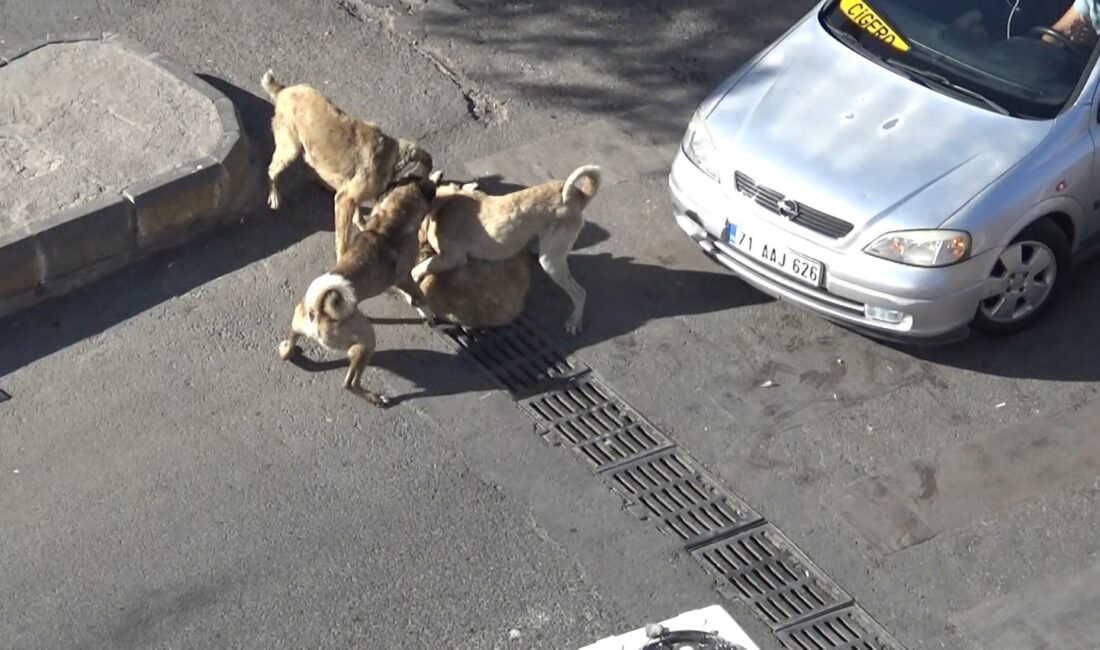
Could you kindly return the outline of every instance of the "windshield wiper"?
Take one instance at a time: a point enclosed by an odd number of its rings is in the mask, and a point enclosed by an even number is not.
[[[883,58],[884,62],[894,68],[900,70],[909,78],[923,83],[926,87],[931,83],[950,90],[954,92],[979,101],[985,104],[996,112],[1009,116],[1014,115],[1011,111],[982,93],[955,83],[942,74],[921,68],[894,58]]]

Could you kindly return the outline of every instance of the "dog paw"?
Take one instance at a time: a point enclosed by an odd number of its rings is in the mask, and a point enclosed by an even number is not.
[[[278,353],[280,358],[285,361],[291,359],[295,354],[297,348],[290,340],[283,340],[278,347]]]
[[[280,205],[280,198],[279,194],[274,192],[270,193],[267,201],[269,206],[271,210],[278,210]]]
[[[346,385],[345,387],[350,391],[356,393],[373,406],[384,409],[391,406],[391,400],[385,396],[365,389],[360,386],[354,386]]]
[[[429,180],[434,183],[438,185],[442,179],[443,175],[442,170],[434,170],[429,176]]]
[[[582,318],[579,316],[573,316],[568,319],[565,324],[565,329],[568,334],[572,336],[575,336],[581,333],[582,329]]]

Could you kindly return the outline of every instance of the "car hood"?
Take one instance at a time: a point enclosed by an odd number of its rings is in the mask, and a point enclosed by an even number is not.
[[[864,57],[833,38],[817,19],[806,20],[742,76],[707,116],[707,126],[719,152],[720,175],[727,193],[735,194],[734,172],[739,171],[757,182],[804,204],[854,224],[853,239],[874,223],[890,229],[936,227],[1035,148],[1050,131],[1051,122],[1011,118],[922,86]]]

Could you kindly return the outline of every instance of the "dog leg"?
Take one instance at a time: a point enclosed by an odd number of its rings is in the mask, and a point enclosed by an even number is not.
[[[418,315],[425,320],[428,324],[432,324],[436,322],[436,317],[427,306],[426,299],[423,293],[412,279],[409,274],[395,283],[395,288],[405,299],[408,304],[417,311]]]
[[[352,221],[359,231],[365,231],[367,224],[367,218],[371,212],[368,211],[366,218],[363,214],[363,209],[362,205],[357,203],[353,214]]]
[[[573,304],[573,311],[565,323],[565,330],[572,336],[581,332],[583,320],[583,315],[586,299],[586,292],[575,280],[569,271],[567,262],[565,258],[554,258],[544,254],[539,257],[540,264],[552,280],[567,293]]]
[[[539,263],[552,280],[567,293],[573,304],[573,311],[565,323],[565,330],[571,335],[577,335],[582,329],[584,308],[586,300],[586,292],[575,280],[570,273],[566,257],[571,250],[584,222],[579,219],[574,220],[570,219],[556,223],[553,227],[543,232],[539,238]]]
[[[389,406],[390,400],[382,395],[366,389],[362,387],[362,375],[373,353],[373,349],[363,344],[354,344],[348,351],[348,355],[350,367],[345,379],[344,385],[346,389],[358,392],[370,403],[381,408]]]
[[[425,275],[432,274],[439,274],[449,270],[463,266],[468,262],[468,256],[464,254],[460,255],[452,253],[440,253],[422,261],[413,268],[411,273],[413,281],[418,285]]]
[[[286,362],[294,356],[298,339],[300,335],[296,332],[292,331],[287,339],[280,342],[278,349],[279,357]]]
[[[347,246],[354,234],[350,230],[354,212],[358,204],[346,193],[345,189],[341,189],[336,195],[334,205],[335,222],[334,226],[335,236],[335,251],[337,263],[340,260]]]
[[[384,187],[378,186],[377,179],[361,171],[351,178],[346,187],[347,192],[350,197],[355,199],[355,206],[351,221],[360,231],[365,230],[369,213],[364,217],[362,204],[368,200],[374,201],[384,191]]]
[[[418,287],[412,280],[411,275],[399,275],[394,287],[405,299],[408,304],[413,307],[419,307],[423,302],[423,294]]]
[[[273,121],[273,133],[276,147],[269,167],[268,174],[270,182],[270,190],[268,200],[269,207],[273,210],[277,210],[280,205],[280,197],[277,186],[277,180],[280,174],[296,160],[301,152],[301,144],[293,131],[282,123],[277,116]]]
[[[335,198],[335,226],[337,262],[347,245],[356,234],[350,230],[353,223],[361,230],[365,228],[366,220],[362,217],[361,206],[363,201],[371,196],[374,190],[364,173],[358,173],[337,191]]]

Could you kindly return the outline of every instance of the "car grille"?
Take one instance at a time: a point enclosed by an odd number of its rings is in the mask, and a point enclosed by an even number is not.
[[[791,222],[833,239],[840,239],[853,230],[853,224],[826,214],[799,202],[795,202],[798,207],[797,215],[790,219]],[[759,205],[774,214],[782,216],[778,205],[785,197],[780,193],[770,188],[756,183],[752,178],[738,171],[735,175],[735,186],[738,191],[753,200]]]

